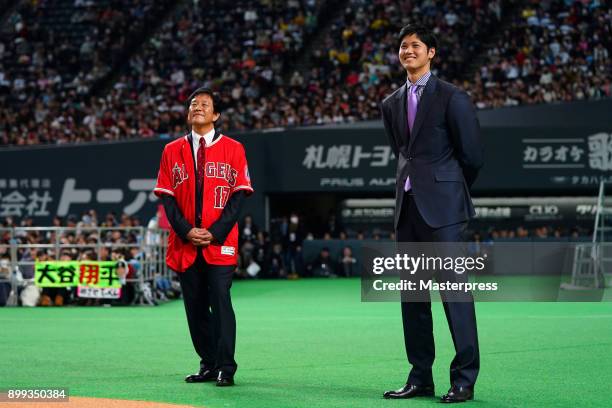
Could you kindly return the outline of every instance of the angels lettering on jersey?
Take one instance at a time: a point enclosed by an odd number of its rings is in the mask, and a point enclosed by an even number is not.
[[[209,178],[213,178],[224,179],[228,183],[230,187],[234,187],[236,184],[237,175],[237,171],[232,168],[230,164],[219,162],[206,162],[205,167],[205,177]]]
[[[172,167],[173,179],[173,188],[175,189],[188,178],[188,174],[185,169],[185,164],[182,164],[182,167],[179,167],[178,163],[175,162],[173,169]]]

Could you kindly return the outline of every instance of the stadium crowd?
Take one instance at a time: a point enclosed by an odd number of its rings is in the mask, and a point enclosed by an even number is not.
[[[350,122],[380,118],[377,102],[406,80],[397,62],[396,38],[397,28],[415,19],[434,27],[439,39],[440,62],[433,65],[434,73],[469,90],[478,108],[484,108],[611,97],[609,52],[612,12],[605,2],[594,0],[574,1],[560,0],[424,1],[350,0],[328,27],[321,27],[318,16],[326,2],[322,0],[291,0],[280,4],[271,0],[183,2],[118,72],[111,88],[95,94],[92,87],[122,56],[128,38],[137,36],[164,3],[150,0],[124,2],[75,0],[68,25],[42,26],[50,11],[48,1],[27,1],[11,15],[0,36],[0,146],[178,136],[185,132],[185,98],[197,86],[208,86],[222,92],[224,110],[222,129],[232,131]],[[310,69],[293,71],[295,60],[305,59]],[[304,46],[319,31],[325,32],[323,38],[309,47]],[[485,59],[474,67],[475,55]],[[77,32],[73,37],[60,30]]]
[[[158,1],[128,2],[128,8],[118,4],[106,5],[77,1],[73,17],[81,24],[90,24],[91,37],[87,36],[78,49],[66,40],[51,52],[44,53],[42,31],[34,18],[44,11],[44,3],[29,3],[13,15],[14,24],[9,37],[0,41],[5,51],[0,56],[0,145],[17,144],[62,143],[158,136],[165,137],[180,135],[185,129],[185,100],[193,89],[203,85],[222,90],[228,105],[236,107],[227,111],[225,119],[229,123],[242,123],[238,118],[246,113],[247,106],[234,102],[239,99],[258,104],[261,111],[271,107],[261,105],[260,96],[282,82],[281,75],[286,63],[301,50],[306,33],[316,27],[316,1],[292,0],[282,4],[268,0],[250,1],[241,0],[236,2],[185,2],[128,63],[108,92],[95,98],[90,92],[92,84],[107,73],[106,69],[119,57],[126,38],[137,33]],[[132,19],[141,23],[117,36],[114,27],[132,27]],[[53,36],[47,42],[55,43]]]
[[[20,2],[18,6],[8,17],[0,32],[0,145],[12,144],[21,145],[80,142],[110,138],[115,130],[109,129],[108,122],[109,115],[104,111],[104,99],[93,98],[92,91],[97,82],[108,76],[121,60],[132,40],[143,34],[147,25],[153,23],[171,2],[167,0],[160,1],[148,0],[105,0],[101,1],[75,0],[71,8],[61,8],[50,1],[29,0]],[[101,131],[96,135],[91,129]]]
[[[288,106],[285,110],[292,112],[299,106],[298,116],[286,118],[288,125],[310,125],[353,122],[364,120],[380,120],[379,101],[407,80],[397,58],[397,28],[415,20],[433,27],[439,40],[437,52],[444,56],[440,66],[434,65],[434,72],[447,79],[460,77],[466,69],[466,64],[478,51],[483,38],[490,33],[501,19],[502,0],[486,2],[442,2],[426,1],[350,0],[338,19],[332,22],[329,33],[321,45],[313,50],[311,60],[313,68],[304,75],[296,71],[279,94],[286,95],[280,106]]]
[[[530,104],[599,99],[612,97],[611,79],[612,69],[610,54],[612,47],[612,11],[608,2],[551,0],[542,2],[533,0],[521,9],[520,15],[513,16],[511,23],[502,33],[497,40],[486,52],[486,61],[475,74],[473,80],[461,83],[471,94],[478,108],[492,108]]]

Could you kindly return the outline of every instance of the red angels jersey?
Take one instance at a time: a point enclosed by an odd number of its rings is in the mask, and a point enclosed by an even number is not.
[[[196,176],[191,142],[188,135],[168,143],[163,150],[157,182],[154,192],[159,198],[164,194],[171,195],[176,199],[178,206],[186,220],[195,227],[209,228],[221,215],[227,201],[235,191],[244,190],[250,195],[254,190],[251,185],[244,148],[241,143],[222,134],[205,148],[205,163],[198,163],[198,167],[204,165],[203,197],[201,218],[202,226],[195,226],[195,212]],[[204,258],[209,265],[236,265],[238,254],[238,227],[236,223],[222,244],[212,244],[205,248],[197,247],[190,242],[185,242],[170,228],[166,261],[168,266],[174,271],[183,272],[194,263],[198,249],[202,250]]]

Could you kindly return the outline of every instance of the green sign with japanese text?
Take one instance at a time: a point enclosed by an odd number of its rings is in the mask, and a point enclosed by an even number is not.
[[[61,287],[84,286],[100,288],[120,288],[121,284],[117,272],[117,263],[113,261],[50,261],[48,262],[36,262],[35,267],[35,284],[39,287]]]

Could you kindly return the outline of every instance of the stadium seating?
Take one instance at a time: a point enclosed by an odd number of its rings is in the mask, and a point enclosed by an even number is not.
[[[289,86],[284,86],[285,103],[290,106],[284,110],[290,112],[296,116],[287,120],[292,124],[306,125],[349,122],[363,120],[380,119],[378,102],[405,81],[406,77],[397,60],[397,35],[402,25],[418,22],[433,27],[439,39],[439,52],[442,62],[433,65],[434,72],[449,80],[461,77],[465,70],[466,62],[478,51],[482,41],[494,28],[501,18],[501,1],[477,2],[390,1],[386,0],[350,0],[338,18],[333,21],[328,35],[312,55],[313,68],[303,76],[299,73],[295,74]]]
[[[610,11],[605,2],[552,0],[545,2],[510,0],[456,2],[434,1],[347,0],[340,2],[320,0],[292,0],[280,3],[270,0],[206,1],[101,0],[50,0],[23,2],[5,18],[0,31],[0,146],[113,140],[129,138],[175,137],[185,132],[185,99],[194,88],[205,85],[222,92],[224,111],[222,129],[230,131],[379,120],[378,102],[406,80],[396,57],[396,34],[402,25],[417,21],[433,27],[439,39],[438,58],[432,66],[434,73],[467,89],[478,108],[486,108],[610,97]]]
[[[100,110],[99,101],[90,99],[96,86],[113,74],[121,59],[138,37],[146,33],[147,24],[153,23],[173,1],[135,0],[126,1],[112,0],[93,1],[89,0],[50,0],[34,2],[23,2],[8,16],[0,34],[0,122],[0,145],[78,142],[114,137],[112,133],[98,131],[97,121],[104,125],[104,112]]]
[[[569,2],[561,0],[544,2],[531,1],[524,5],[486,53],[486,59],[471,81],[467,81],[463,84],[470,92],[479,108],[490,108],[528,104],[561,102],[607,98],[612,96],[610,80],[612,69],[609,51],[612,47],[610,29],[612,12],[605,2],[595,1]]]

